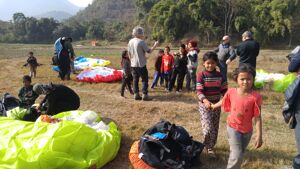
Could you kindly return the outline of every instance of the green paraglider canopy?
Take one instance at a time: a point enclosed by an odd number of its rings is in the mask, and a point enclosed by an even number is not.
[[[120,147],[121,135],[117,128],[116,124],[112,122],[107,125],[108,129],[98,131],[82,123],[66,120],[56,123],[30,122],[15,120],[1,116],[0,121],[0,133],[1,137],[0,142],[0,168],[11,169],[86,169],[95,165],[98,169],[110,161],[115,158]],[[80,115],[83,111],[75,111],[59,114],[56,117],[63,117],[72,114]]]

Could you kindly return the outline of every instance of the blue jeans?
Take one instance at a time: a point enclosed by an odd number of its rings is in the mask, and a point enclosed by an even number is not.
[[[152,83],[151,88],[155,88],[153,87],[157,86],[158,81],[160,78],[160,85],[163,85],[164,81],[162,73],[158,72],[160,71],[155,71],[154,74],[153,82]]]
[[[227,66],[226,62],[222,61],[219,61],[218,65],[220,69],[220,73],[222,74],[223,80],[224,78],[227,82]]]
[[[139,79],[141,76],[142,82],[142,88],[143,94],[148,94],[148,71],[146,67],[146,66],[142,67],[132,67],[133,84],[133,89],[135,94],[139,94]]]
[[[196,75],[197,69],[189,69],[187,70],[186,79],[186,86],[187,90],[197,91],[196,90],[196,82],[197,84],[196,79]],[[192,81],[192,85],[191,83]]]

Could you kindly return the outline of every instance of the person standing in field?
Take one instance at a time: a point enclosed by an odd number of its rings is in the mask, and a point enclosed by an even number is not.
[[[153,80],[151,87],[153,90],[157,85],[159,78],[160,80],[160,86],[162,86],[164,82],[163,76],[161,71],[162,57],[164,54],[164,50],[160,49],[158,53],[158,55],[155,62],[155,70]]]
[[[171,77],[171,81],[169,87],[169,91],[173,91],[172,90],[175,84],[177,78],[177,81],[176,92],[180,92],[182,91],[184,78],[186,74],[187,70],[187,57],[186,46],[183,44],[182,43],[179,49],[179,52],[174,54],[176,58],[175,59],[173,66],[173,72]]]
[[[239,64],[244,63],[251,65],[255,70],[256,68],[256,64],[257,56],[259,55],[260,47],[259,43],[254,40],[253,37],[252,33],[249,31],[245,31],[242,35],[242,41],[243,41],[238,47],[236,52],[239,57],[240,57]]]
[[[74,61],[75,54],[74,51],[72,44],[72,38],[68,37],[61,37],[63,38],[59,38],[55,43],[56,52],[58,64],[58,66],[60,70],[59,75],[62,81],[63,80],[70,80],[71,67],[72,61]],[[56,45],[57,44],[59,45]]]
[[[214,147],[216,145],[217,141],[219,127],[220,115],[221,111],[220,107],[218,108],[212,108],[212,105],[220,101],[221,97],[226,93],[227,89],[227,81],[223,79],[222,74],[218,71],[216,69],[218,62],[218,55],[214,52],[206,52],[203,57],[203,62],[204,70],[198,73],[197,78],[197,86],[196,88],[198,97],[199,107],[199,111],[201,115],[201,121],[204,141],[203,142],[204,145],[208,154],[213,157],[216,157]]]
[[[143,101],[151,100],[148,94],[148,75],[147,64],[146,53],[150,53],[157,47],[158,43],[158,41],[155,42],[152,48],[148,47],[144,40],[144,30],[142,27],[138,26],[134,28],[132,32],[133,38],[129,41],[128,46],[128,52],[131,63],[133,81],[134,99],[137,100],[145,100]],[[139,91],[139,81],[140,77],[142,80],[142,90],[143,94],[141,98]]]
[[[172,74],[173,68],[174,58],[172,54],[170,52],[170,47],[168,46],[166,46],[164,52],[165,52],[162,58],[161,71],[161,72],[163,75],[165,82],[165,89],[168,90],[169,90],[170,82]]]
[[[128,55],[128,51],[126,50],[125,49],[122,53],[122,57],[121,64],[123,72],[122,82],[121,91],[121,96],[124,97],[125,86],[126,88],[126,85],[129,91],[131,95],[132,93],[133,95],[132,86],[132,79],[131,70],[130,61]]]
[[[299,45],[298,47],[294,49],[292,53],[290,55],[290,62],[288,66],[288,71],[293,73],[297,73],[297,78],[288,88],[285,92],[285,97],[286,101],[290,108],[291,107],[292,107],[292,111],[294,111],[295,115],[294,114],[296,121],[296,125],[294,129],[295,136],[298,153],[293,162],[293,169],[300,169],[300,100],[300,54]]]
[[[34,52],[29,52],[29,57],[28,55],[27,63],[24,65],[28,65],[30,69],[30,75],[31,79],[33,76],[35,79],[36,75],[36,71],[38,64],[37,60],[33,53]]]
[[[243,157],[246,149],[251,139],[253,131],[253,126],[252,120],[254,119],[255,123],[256,133],[255,143],[254,146],[256,149],[261,147],[263,143],[262,138],[262,123],[261,114],[262,96],[257,92],[253,89],[254,85],[254,81],[256,73],[254,68],[248,64],[241,63],[237,69],[236,68],[233,74],[233,77],[238,86],[237,88],[229,88],[222,100],[211,107],[214,109],[222,105],[222,109],[229,114],[227,118],[227,127],[228,139],[230,147],[230,153],[227,165],[227,169],[240,169],[242,165],[243,161]]]
[[[186,87],[188,91],[196,91],[196,75],[198,64],[198,54],[200,51],[197,46],[197,42],[195,41],[190,41],[187,46],[188,52],[187,56],[188,58],[187,70],[186,83]],[[191,83],[192,81],[192,85]]]
[[[222,43],[218,46],[218,48],[214,50],[218,55],[218,59],[219,61],[218,66],[223,77],[227,82],[227,65],[231,62],[236,58],[236,54],[234,49],[230,44],[230,37],[228,35],[224,35],[222,39]]]

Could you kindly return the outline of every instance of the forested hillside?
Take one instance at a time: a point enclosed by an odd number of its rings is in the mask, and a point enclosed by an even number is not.
[[[127,41],[131,36],[131,30],[136,25],[141,25],[146,28],[149,39],[157,39],[163,42],[179,42],[183,39],[195,38],[199,40],[201,45],[214,45],[224,34],[228,34],[236,39],[240,39],[241,34],[247,30],[252,31],[259,42],[265,45],[277,43],[278,44],[294,45],[299,43],[300,35],[300,24],[299,19],[300,3],[296,0],[246,0],[242,1],[236,0],[227,1],[221,0],[212,0],[210,1],[202,0],[113,0],[109,1],[105,0],[94,0],[93,3],[66,21],[60,22],[44,18],[38,19],[20,14],[14,15],[12,22],[5,23],[0,23],[0,32],[5,32],[0,35],[0,42],[21,42],[32,43],[51,42],[59,36],[70,36],[77,40],[93,39],[113,41]],[[47,36],[44,36],[45,32]]]

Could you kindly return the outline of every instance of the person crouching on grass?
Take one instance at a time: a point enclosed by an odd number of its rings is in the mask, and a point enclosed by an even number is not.
[[[262,125],[261,114],[262,96],[257,92],[253,90],[255,75],[256,74],[255,69],[248,64],[241,63],[239,67],[234,71],[233,75],[234,81],[238,84],[238,88],[233,88],[229,89],[221,101],[211,107],[214,109],[221,106],[224,111],[229,113],[227,120],[227,127],[228,139],[230,147],[230,153],[227,166],[227,169],[240,169],[243,161],[243,157],[245,150],[249,143],[251,139],[253,127],[252,126],[252,120],[254,117],[256,131],[255,148],[261,147],[263,143],[262,138]]]
[[[201,120],[203,136],[204,140],[203,142],[205,146],[207,153],[212,157],[216,157],[214,150],[214,146],[216,145],[218,134],[220,115],[221,111],[220,107],[212,109],[212,105],[220,101],[221,96],[225,94],[227,90],[227,81],[225,81],[221,73],[218,71],[216,69],[218,62],[218,58],[216,52],[206,52],[203,57],[203,62],[204,70],[197,75],[197,80],[196,89],[199,101],[199,111],[201,116]]]
[[[130,92],[130,94],[134,95],[133,94],[132,85],[131,86],[132,82],[133,78],[132,79],[131,71],[130,60],[128,55],[128,51],[126,50],[125,49],[122,53],[122,59],[121,64],[123,72],[122,82],[121,91],[121,96],[124,97],[125,86],[126,87],[127,85],[127,87]]]

